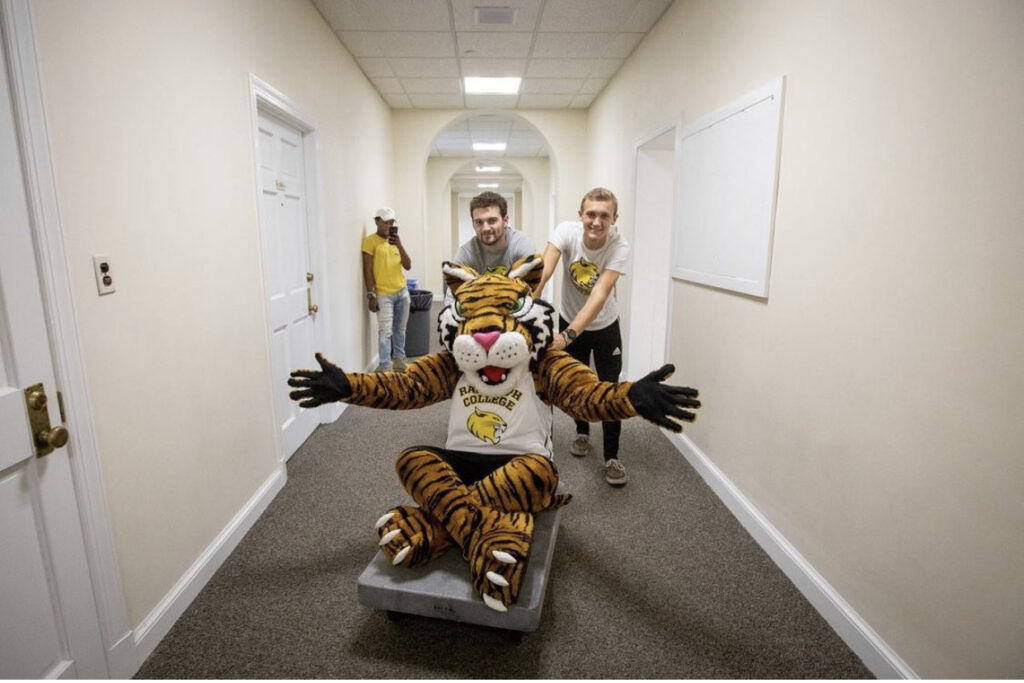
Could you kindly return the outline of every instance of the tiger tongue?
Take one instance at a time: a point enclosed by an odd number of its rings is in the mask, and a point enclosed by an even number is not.
[[[502,382],[506,378],[507,369],[495,366],[485,366],[481,371],[487,378],[490,382],[496,384]]]

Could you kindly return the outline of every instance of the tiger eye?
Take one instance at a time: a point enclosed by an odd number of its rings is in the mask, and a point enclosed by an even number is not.
[[[515,303],[511,305],[510,312],[515,313],[519,312],[524,307],[525,303],[525,299],[521,296]]]

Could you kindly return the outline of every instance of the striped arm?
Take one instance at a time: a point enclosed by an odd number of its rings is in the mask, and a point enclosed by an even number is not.
[[[548,350],[540,360],[535,377],[535,385],[539,395],[545,400],[575,419],[589,422],[608,421],[619,421],[638,415],[627,395],[633,382],[612,383],[600,381],[589,367],[577,361],[563,350]]]
[[[345,399],[347,403],[374,408],[395,410],[414,409],[425,407],[451,398],[460,373],[452,356],[447,351],[422,357],[410,365],[405,373],[392,372],[380,373],[346,373],[352,388],[352,395]]]

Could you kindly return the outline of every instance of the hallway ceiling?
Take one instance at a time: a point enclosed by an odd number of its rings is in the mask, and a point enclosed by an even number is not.
[[[394,109],[492,109],[587,108],[673,0],[313,0],[314,4],[387,103]],[[517,76],[523,79],[518,95],[464,94],[462,79],[466,76]],[[513,23],[487,23],[510,18]]]

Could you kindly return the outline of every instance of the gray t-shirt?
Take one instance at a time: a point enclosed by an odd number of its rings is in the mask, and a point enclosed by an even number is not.
[[[453,260],[456,263],[469,266],[481,274],[495,272],[503,275],[508,273],[513,263],[521,258],[538,253],[534,241],[521,231],[508,226],[506,230],[507,241],[505,251],[492,253],[485,250],[476,236],[462,244]],[[450,291],[445,287],[445,303],[450,304],[453,300]]]
[[[563,275],[560,312],[563,318],[571,322],[586,303],[589,296],[601,273],[605,270],[611,270],[626,275],[631,249],[615,227],[611,226],[604,246],[597,250],[587,249],[583,243],[583,226],[581,221],[566,221],[556,227],[549,241],[561,252]],[[610,294],[598,316],[588,325],[587,330],[599,330],[611,325],[619,316],[614,289]]]

